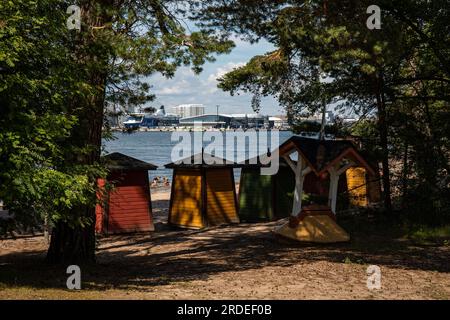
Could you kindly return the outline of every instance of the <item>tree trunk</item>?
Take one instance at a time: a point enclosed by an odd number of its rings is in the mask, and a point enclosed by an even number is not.
[[[408,191],[408,175],[409,171],[408,164],[408,151],[409,147],[408,142],[405,141],[403,157],[403,161],[402,180],[402,207],[405,207],[406,203],[406,198]]]
[[[94,223],[85,228],[79,227],[73,228],[63,222],[59,222],[52,232],[51,243],[47,255],[47,260],[51,263],[66,263],[70,264],[89,263],[95,262],[95,240]],[[90,210],[90,208],[85,208],[86,210]]]
[[[388,137],[388,130],[386,118],[387,116],[384,96],[383,91],[383,74],[380,72],[377,82],[376,98],[378,111],[378,121],[380,136],[380,143],[382,151],[382,170],[383,192],[385,209],[387,214],[391,214],[392,210],[391,192],[390,175],[389,160]]]
[[[95,263],[95,204],[93,199],[92,205],[88,205],[84,207],[78,207],[71,210],[70,215],[75,217],[80,216],[88,218],[91,223],[84,227],[79,226],[73,227],[66,223],[61,221],[53,228],[50,245],[47,255],[47,260],[52,263],[68,262],[69,263],[78,262]],[[104,99],[104,89],[103,92],[92,98],[91,105],[94,108],[87,108],[88,114],[80,115],[80,124],[76,127],[72,137],[76,146],[80,142],[84,142],[84,146],[91,146],[90,152],[86,154],[69,156],[66,160],[69,165],[79,164],[80,165],[93,165],[100,160]],[[99,86],[104,88],[106,77],[101,74],[92,79],[92,83],[97,82]],[[96,177],[91,177],[91,183],[95,185],[96,181]]]
[[[83,29],[79,36],[80,44],[77,48],[75,53],[79,58],[81,70],[88,71],[85,81],[92,89],[87,97],[81,96],[72,103],[72,113],[78,117],[78,123],[73,129],[70,140],[71,145],[80,149],[88,147],[88,151],[84,153],[69,153],[65,159],[66,165],[70,167],[76,165],[91,166],[99,162],[101,151],[101,143],[108,59],[108,44],[104,38],[98,36],[95,32],[100,32],[107,22],[111,22],[112,18],[107,12],[112,4],[112,0],[99,0],[95,1],[85,1],[81,8],[82,14]],[[90,263],[95,262],[95,200],[93,200],[91,205],[71,209],[70,216],[88,218],[91,223],[86,226],[72,226],[63,221],[59,221],[53,229],[49,249],[47,255],[47,260],[52,263]],[[97,177],[91,176],[91,183],[95,185]],[[99,27],[98,31],[90,28]],[[98,48],[94,52],[91,48]],[[95,195],[91,197],[95,199]]]
[[[52,263],[59,263],[66,262],[70,263],[79,262],[91,263],[95,262],[95,204],[93,199],[92,205],[88,205],[84,207],[78,207],[71,210],[70,215],[75,217],[80,216],[88,219],[91,223],[84,227],[80,226],[72,227],[68,224],[61,221],[53,228],[50,245],[47,255],[47,260]],[[81,155],[70,155],[66,160],[69,165],[79,164],[80,165],[92,165],[100,161],[102,126],[103,120],[104,90],[103,93],[93,97],[91,103],[93,108],[87,108],[90,114],[80,115],[80,124],[76,127],[73,136],[75,146],[80,142],[87,146],[91,146],[91,152]],[[99,86],[104,86],[106,77],[99,75],[91,83],[97,82]],[[96,181],[96,177],[91,177],[91,183],[95,185]]]

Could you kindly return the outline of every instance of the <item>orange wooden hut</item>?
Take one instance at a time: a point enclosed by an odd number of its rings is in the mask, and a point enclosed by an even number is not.
[[[128,156],[120,153],[113,153],[103,157],[109,170],[109,174],[106,181],[100,178],[98,182],[99,186],[104,192],[98,195],[100,202],[96,207],[96,232],[105,234],[154,231],[152,215],[148,170],[157,170],[157,166]],[[105,191],[111,187],[111,191]]]
[[[234,223],[239,223],[237,201],[233,169],[237,165],[233,162],[229,161],[202,152],[193,156],[165,165],[166,168],[174,169],[169,210],[169,224],[180,227],[193,228],[201,228],[212,226]]]

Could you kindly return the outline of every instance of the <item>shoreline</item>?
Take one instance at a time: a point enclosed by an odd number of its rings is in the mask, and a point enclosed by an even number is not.
[[[129,130],[121,128],[110,128],[111,132],[133,133],[138,132],[196,132],[200,131],[207,132],[243,132],[251,130],[259,131],[261,130],[272,131],[276,130],[277,131],[281,131],[286,132],[293,131],[290,129],[279,128],[265,129],[257,129],[253,128],[245,129],[225,129],[205,128],[199,127],[201,128],[193,128],[191,129],[183,127],[181,128],[142,128],[135,130]]]

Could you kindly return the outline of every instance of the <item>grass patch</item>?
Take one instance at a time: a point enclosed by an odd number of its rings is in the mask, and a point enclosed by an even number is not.
[[[362,265],[366,264],[363,259],[360,258],[356,260],[351,260],[351,258],[350,257],[346,257],[343,261],[344,264],[357,264]]]
[[[408,235],[409,238],[415,241],[427,243],[428,242],[432,242],[439,243],[445,245],[450,245],[450,225],[445,226],[437,227],[425,227],[427,226],[414,227],[409,230]]]

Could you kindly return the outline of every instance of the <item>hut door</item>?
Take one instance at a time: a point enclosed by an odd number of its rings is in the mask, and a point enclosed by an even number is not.
[[[349,193],[349,199],[350,205],[355,206],[362,207],[367,205],[367,196],[366,179],[365,177],[366,171],[364,168],[356,167],[354,168],[350,168],[346,171],[346,175]]]
[[[200,170],[182,170],[178,169],[174,172],[172,201],[170,216],[170,223],[180,226],[199,228],[204,227],[201,211],[201,201],[202,203],[201,189],[202,183]]]
[[[256,169],[243,169],[241,173],[239,200],[239,216],[242,221],[248,221],[252,222],[272,220],[273,219],[272,190],[272,176],[268,175],[260,175],[260,168]]]
[[[206,186],[207,192],[206,196],[207,200],[207,217],[209,225],[217,225],[229,223],[239,223],[239,219],[237,214],[235,192],[235,188],[233,184],[233,171],[230,169],[207,169],[205,174],[206,176]]]

